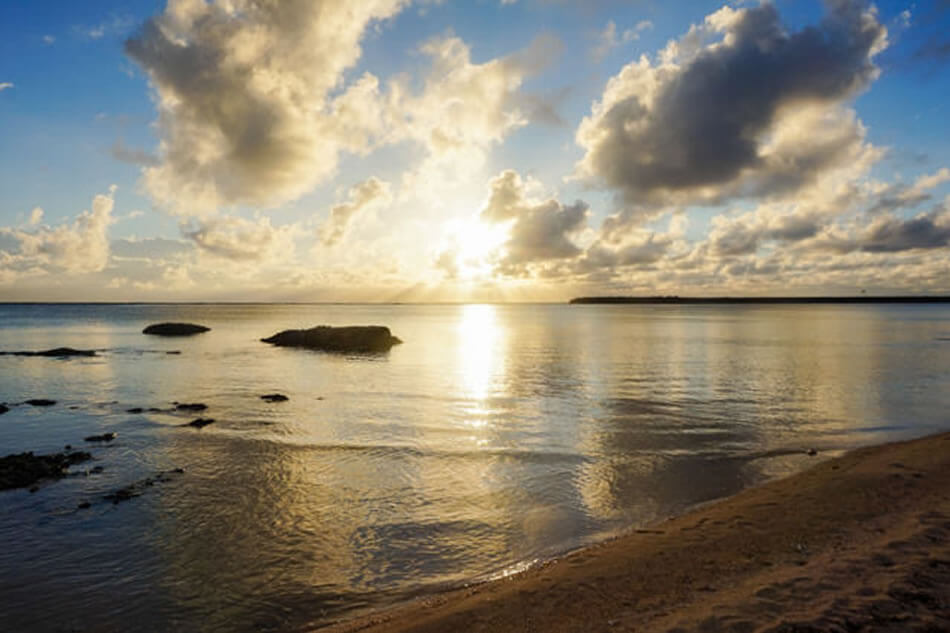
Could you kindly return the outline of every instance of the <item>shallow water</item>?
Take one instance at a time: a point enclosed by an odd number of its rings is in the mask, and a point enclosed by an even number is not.
[[[502,574],[801,468],[850,447],[950,429],[950,306],[193,305],[145,306],[48,306],[0,305],[0,350],[38,350],[61,346],[102,349],[99,357],[69,360],[0,356],[0,402],[46,397],[59,401],[53,408],[14,407],[0,418],[0,455],[27,450],[52,453],[93,433],[118,432],[112,444],[89,447],[96,460],[73,468],[78,474],[99,465],[104,472],[49,482],[36,491],[0,491],[0,630],[298,630],[390,604],[412,595]],[[274,348],[257,340],[283,329],[321,324],[386,324],[406,343],[381,356],[351,356]],[[179,426],[198,416],[170,413],[128,414],[129,407],[169,407],[173,401],[207,403],[216,423],[201,430]],[[157,339],[139,334],[144,325],[167,319],[207,324],[213,331],[190,339]],[[176,467],[186,471],[119,505],[102,498],[118,488]],[[289,402],[268,404],[258,397],[276,391],[290,396]]]

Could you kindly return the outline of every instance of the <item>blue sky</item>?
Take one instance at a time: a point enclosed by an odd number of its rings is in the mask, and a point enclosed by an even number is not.
[[[816,294],[851,292],[948,292],[950,225],[950,119],[947,115],[950,2],[779,1],[773,4],[708,2],[428,1],[373,0],[350,12],[345,2],[267,4],[243,0],[223,6],[198,0],[82,3],[14,0],[0,4],[0,300],[563,300],[575,293]]]

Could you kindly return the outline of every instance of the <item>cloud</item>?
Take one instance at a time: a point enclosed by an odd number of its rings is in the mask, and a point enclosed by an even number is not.
[[[298,231],[297,225],[288,225],[280,227],[273,226],[269,218],[261,217],[250,220],[234,216],[217,216],[198,220],[192,220],[181,225],[182,236],[191,241],[205,254],[239,263],[264,263],[292,258],[295,252],[294,239]]]
[[[850,161],[862,151],[863,127],[843,105],[879,75],[872,57],[886,45],[886,29],[878,22],[875,11],[859,1],[829,0],[827,14],[819,24],[791,33],[784,28],[775,7],[767,3],[743,10],[724,7],[669,45],[652,61],[645,56],[629,64],[609,81],[603,95],[577,129],[577,141],[587,152],[577,166],[577,174],[587,182],[616,191],[625,206],[718,201],[733,195],[762,196],[791,192],[815,179],[824,169]]]
[[[47,34],[42,37],[42,39],[43,43],[47,45],[51,45],[55,43],[56,39],[55,36]]]
[[[892,216],[877,218],[860,237],[859,246],[862,251],[874,253],[890,253],[910,250],[943,248],[950,245],[950,214],[945,212],[941,214],[935,213],[922,214],[910,219],[905,219]]]
[[[478,64],[471,62],[471,50],[460,38],[452,36],[433,39],[424,44],[420,50],[431,59],[431,68],[419,95],[411,95],[408,77],[394,83],[390,88],[392,101],[405,118],[405,125],[397,130],[394,140],[409,139],[420,143],[435,162],[445,159],[456,160],[468,154],[474,154],[477,162],[492,145],[501,142],[511,131],[528,124],[528,114],[540,110],[542,118],[550,118],[550,112],[538,106],[537,100],[525,100],[519,91],[525,79],[543,69],[562,50],[561,42],[552,36],[542,35],[525,48],[510,55]]]
[[[111,246],[113,256],[117,258],[130,259],[141,259],[159,261],[172,260],[193,252],[195,245],[189,242],[158,237],[152,238],[128,238],[113,240]]]
[[[14,252],[0,251],[0,267],[9,272],[63,272],[74,274],[102,271],[107,265],[110,258],[108,228],[113,222],[114,194],[117,187],[111,186],[108,194],[99,194],[93,198],[91,209],[81,212],[73,222],[54,227],[40,226],[27,230],[0,227],[0,234],[17,243]],[[35,208],[31,214],[31,223],[35,224],[42,219],[41,209]]]
[[[931,174],[922,176],[912,185],[897,184],[888,186],[882,191],[877,194],[876,198],[869,207],[868,213],[873,215],[878,213],[891,211],[901,208],[908,208],[932,200],[930,190],[950,180],[950,169],[944,167]]]
[[[31,211],[29,219],[29,225],[34,226],[39,225],[42,221],[44,214],[44,210],[40,207],[34,207]]]
[[[364,2],[292,0],[268,3],[261,0],[234,0],[212,4],[187,0],[172,0],[163,13],[147,21],[139,34],[126,42],[126,52],[144,69],[154,89],[158,118],[160,164],[144,169],[144,185],[155,199],[182,214],[209,213],[223,204],[249,204],[271,207],[298,197],[333,173],[341,149],[359,150],[347,129],[380,126],[375,110],[362,108],[359,97],[375,91],[375,78],[365,76],[332,100],[327,96],[341,86],[344,72],[361,56],[360,41],[369,24],[395,15],[405,3],[401,0],[368,0]],[[366,132],[355,137],[364,140]]]
[[[598,62],[603,60],[611,51],[620,46],[627,43],[638,40],[642,32],[653,28],[653,23],[648,20],[644,20],[637,23],[633,28],[624,30],[621,34],[617,34],[617,27],[614,21],[610,20],[603,31],[598,34],[598,41],[595,47],[591,51],[591,57]]]
[[[0,92],[1,92],[5,90],[14,88],[15,86],[13,83],[9,82],[0,82]]]
[[[392,202],[392,193],[389,183],[373,177],[351,188],[348,194],[348,202],[334,206],[331,210],[329,218],[321,228],[321,240],[324,246],[332,246],[336,244],[345,236],[348,226],[358,214],[368,209],[386,205]]]
[[[125,145],[121,139],[117,139],[110,149],[110,154],[117,160],[123,162],[141,166],[155,166],[159,165],[159,161],[157,157],[139,148],[132,148]]]
[[[538,199],[530,195],[529,186],[515,170],[505,170],[490,182],[491,196],[480,216],[485,223],[510,223],[509,236],[503,247],[504,255],[498,262],[499,271],[509,275],[521,275],[526,273],[528,264],[575,257],[582,252],[572,238],[585,229],[589,211],[588,205],[581,201],[566,205],[552,198]]]
[[[110,18],[92,26],[77,26],[73,29],[84,37],[94,40],[115,36],[121,37],[126,35],[135,25],[135,21],[133,17],[129,15],[113,15]],[[45,44],[52,44],[56,39],[48,35],[43,37]]]

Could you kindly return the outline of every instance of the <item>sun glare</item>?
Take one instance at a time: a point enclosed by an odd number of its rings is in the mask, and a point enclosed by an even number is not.
[[[507,225],[496,225],[486,224],[474,218],[464,221],[457,221],[450,224],[447,231],[454,246],[456,264],[459,278],[469,280],[487,278],[491,276],[495,264],[501,254],[502,247],[507,238],[508,230]]]

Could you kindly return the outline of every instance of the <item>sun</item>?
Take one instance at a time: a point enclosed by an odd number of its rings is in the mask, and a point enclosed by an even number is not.
[[[455,255],[455,262],[458,277],[467,280],[491,278],[496,263],[503,253],[503,247],[508,238],[509,226],[501,224],[487,224],[475,218],[453,221],[447,225],[447,234]]]

